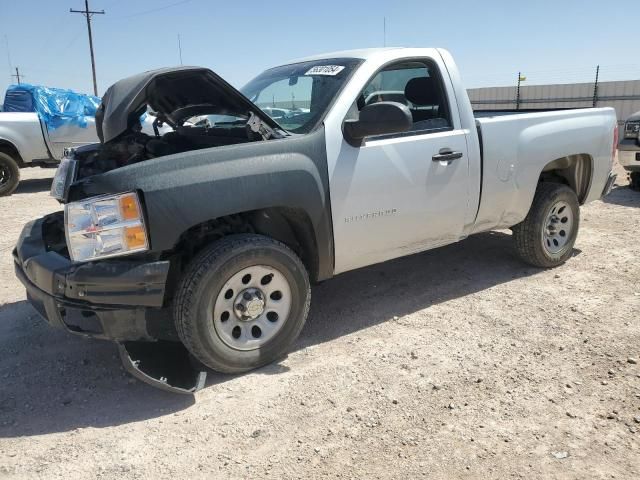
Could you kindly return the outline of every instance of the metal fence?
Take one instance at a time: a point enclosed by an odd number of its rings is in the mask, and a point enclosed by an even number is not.
[[[623,122],[632,114],[640,110],[640,80],[616,81],[607,82],[520,86],[518,96],[518,87],[494,87],[469,89],[468,93],[474,110],[501,110],[571,108],[603,107],[607,106],[615,108],[619,123]]]

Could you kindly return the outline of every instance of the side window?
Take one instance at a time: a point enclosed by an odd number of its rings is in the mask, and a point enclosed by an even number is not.
[[[365,87],[355,103],[358,111],[370,104],[383,101],[391,101],[401,103],[407,106],[411,112],[413,120],[412,132],[435,130],[439,131],[453,128],[444,88],[436,65],[426,60],[411,60],[392,64],[386,67],[375,75]]]

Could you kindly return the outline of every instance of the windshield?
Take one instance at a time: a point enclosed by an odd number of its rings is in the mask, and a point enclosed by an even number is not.
[[[352,72],[362,61],[352,58],[341,58],[339,59],[325,59],[299,63],[272,68],[262,73],[241,89],[242,93],[286,130],[296,133],[308,133],[322,119],[333,100],[344,85]]]

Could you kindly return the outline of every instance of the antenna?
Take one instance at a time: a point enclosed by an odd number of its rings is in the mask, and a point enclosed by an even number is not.
[[[383,17],[383,46],[386,47],[386,17]]]
[[[178,43],[179,57],[181,67],[183,64],[182,56],[181,43],[181,39],[180,34],[177,35]]]

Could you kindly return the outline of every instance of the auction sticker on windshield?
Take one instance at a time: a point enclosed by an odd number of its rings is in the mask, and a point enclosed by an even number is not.
[[[322,65],[320,66],[315,66],[308,70],[304,75],[323,75],[334,76],[341,72],[345,67],[337,65]]]

